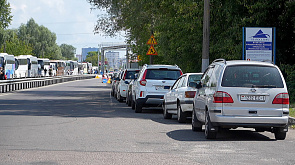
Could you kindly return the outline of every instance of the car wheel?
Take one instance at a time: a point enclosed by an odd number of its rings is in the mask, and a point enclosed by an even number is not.
[[[123,101],[123,97],[122,99],[120,92],[117,92],[117,99],[120,103],[121,102]]]
[[[168,113],[168,112],[166,108],[166,107],[164,102],[162,106],[163,108],[163,115],[164,119],[171,119],[172,118],[172,114]]]
[[[135,103],[132,99],[131,101],[131,107],[134,111],[135,107]]]
[[[111,92],[111,96],[114,96],[114,90],[112,88]]]
[[[126,103],[129,107],[128,103],[129,105],[129,96],[127,91],[126,98],[125,104]]]
[[[114,95],[113,93],[114,98],[118,99],[117,98],[117,91],[116,93],[114,89]]]
[[[180,104],[177,104],[177,119],[179,123],[183,123],[186,122],[186,115],[182,110]]]
[[[206,114],[205,123],[205,138],[208,139],[216,139],[217,133],[217,131],[216,130],[212,131],[212,129],[217,129],[213,127],[210,119],[209,113],[207,110]]]
[[[284,140],[286,138],[286,134],[287,132],[281,130],[285,128],[274,128],[274,133],[276,141],[277,140]]]
[[[126,97],[126,100],[128,100],[127,104],[129,106],[131,106],[131,101],[132,103],[131,96],[132,95],[128,95],[128,99]]]
[[[138,113],[142,113],[142,105],[138,104],[140,103],[135,102],[135,112]]]
[[[194,108],[193,107],[192,116],[192,130],[194,131],[198,131],[198,132],[202,131],[202,124],[197,118],[195,114]]]
[[[118,95],[118,100],[119,102],[123,102],[123,98],[120,94],[119,92]]]

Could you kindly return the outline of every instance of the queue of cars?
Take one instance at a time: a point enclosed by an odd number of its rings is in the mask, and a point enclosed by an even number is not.
[[[285,140],[288,129],[289,101],[289,97],[286,84],[283,76],[280,70],[276,65],[264,62],[246,61],[227,61],[223,59],[218,59],[209,65],[204,74],[200,73],[189,73],[183,74],[180,68],[175,65],[144,65],[142,69],[132,73],[126,77],[128,71],[125,70],[117,74],[113,81],[111,94],[120,101],[126,100],[127,105],[132,107],[136,113],[141,113],[144,107],[163,107],[163,117],[166,119],[171,119],[173,115],[177,115],[178,122],[185,122],[189,116],[192,120],[192,131],[202,131],[204,125],[204,131],[206,139],[215,139],[219,130],[224,129],[234,129],[239,127],[254,128],[256,132],[270,131],[275,134],[275,139],[280,140]]]

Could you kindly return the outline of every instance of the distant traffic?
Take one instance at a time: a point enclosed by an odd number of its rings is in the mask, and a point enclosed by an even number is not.
[[[92,74],[94,71],[92,67],[92,63],[86,62],[81,63],[76,61],[68,60],[50,60],[46,58],[38,58],[34,56],[30,55],[22,55],[16,56],[5,53],[0,53],[0,65],[5,71],[5,75],[6,79],[20,78],[35,77],[58,76],[69,75],[88,74]]]

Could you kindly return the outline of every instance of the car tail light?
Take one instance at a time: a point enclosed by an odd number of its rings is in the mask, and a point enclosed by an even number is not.
[[[127,71],[125,71],[123,78],[124,81],[126,79]]]
[[[143,91],[140,91],[140,97],[143,97]]]
[[[146,86],[146,82],[148,82],[144,79],[142,79],[138,82],[143,86]]]
[[[213,103],[233,103],[233,99],[232,98],[227,92],[218,91],[214,93],[213,98],[214,98]]]
[[[185,91],[185,98],[194,98],[194,97],[196,93],[196,91]]]
[[[183,75],[183,73],[180,69],[180,75]]]
[[[145,78],[147,73],[147,71],[146,69],[141,80],[139,81],[140,85],[145,86],[146,86],[146,84],[147,82]]]
[[[272,104],[289,104],[289,97],[288,93],[281,93],[277,95],[276,96],[273,101]]]

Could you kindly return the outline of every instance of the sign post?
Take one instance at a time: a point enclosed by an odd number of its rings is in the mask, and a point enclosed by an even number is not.
[[[275,28],[252,27],[251,27],[247,27],[243,28],[243,60],[254,61],[262,61],[272,63],[276,64],[275,63]]]
[[[157,41],[155,39],[154,35],[152,34],[150,38],[147,42],[148,45],[151,45],[147,53],[145,54],[147,55],[158,55],[158,54],[155,49],[154,46],[155,45],[157,45]],[[152,56],[150,56],[150,64],[153,64],[153,61],[152,58],[153,60]]]

